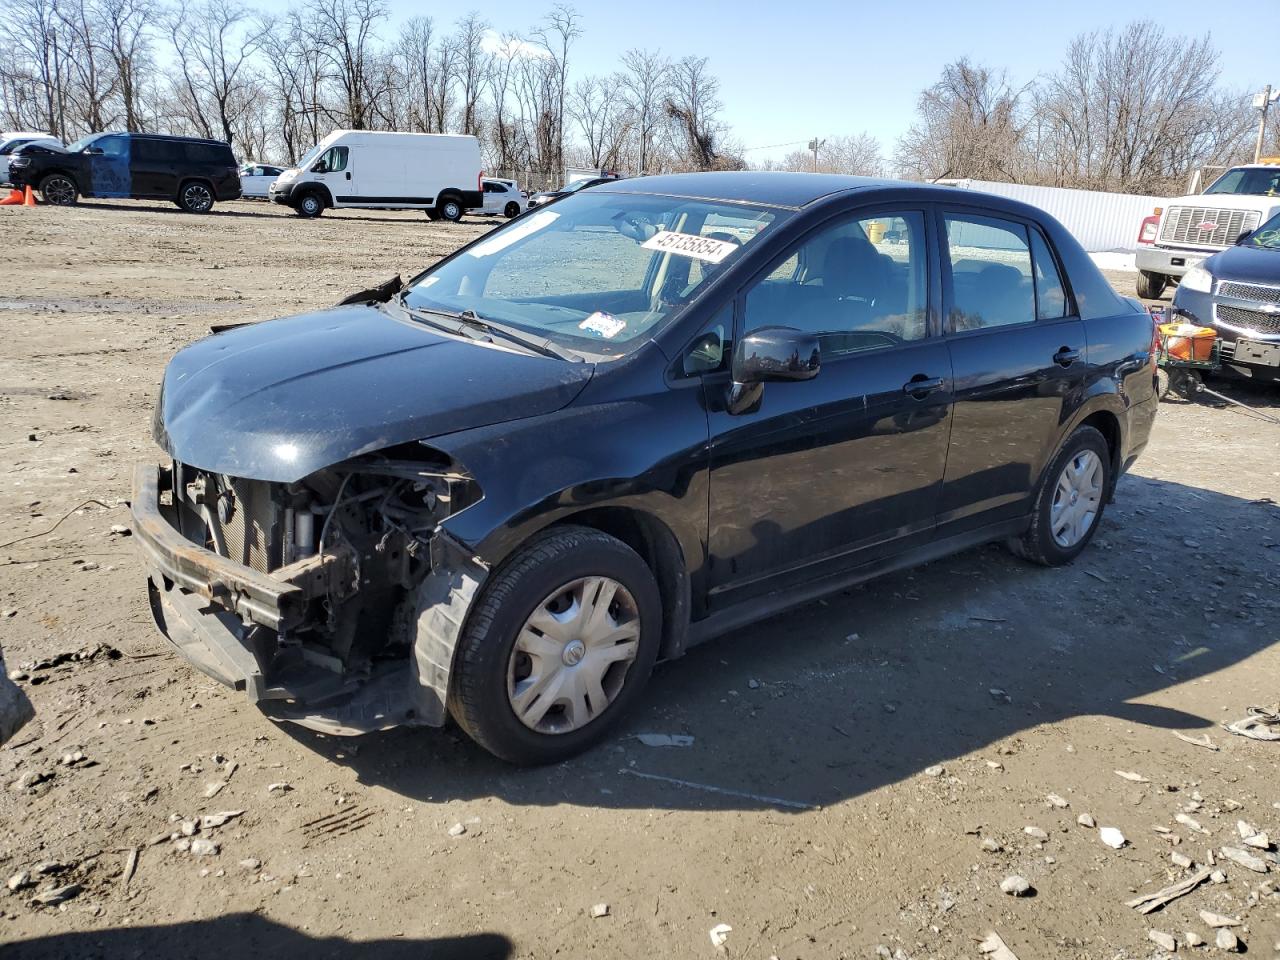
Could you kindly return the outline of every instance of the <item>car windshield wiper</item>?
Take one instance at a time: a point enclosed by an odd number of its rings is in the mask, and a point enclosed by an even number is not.
[[[574,362],[580,362],[584,359],[581,355],[560,346],[550,339],[481,316],[471,309],[456,312],[435,308],[409,307],[402,292],[396,299],[413,316],[427,316],[455,321],[453,324],[441,323],[437,320],[430,321],[435,325],[454,333],[475,338],[471,331],[481,331],[499,336],[543,355]]]

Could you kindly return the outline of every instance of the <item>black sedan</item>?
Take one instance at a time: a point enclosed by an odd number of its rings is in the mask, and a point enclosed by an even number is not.
[[[1174,317],[1216,329],[1222,345],[1223,363],[1236,373],[1259,380],[1280,381],[1280,214],[1243,236],[1235,246],[1212,256],[1186,274],[1178,286],[1173,302]]]
[[[677,658],[693,644],[879,574],[995,540],[1039,565],[1068,564],[1090,543],[1119,478],[1144,448],[1156,410],[1152,321],[1136,302],[1118,296],[1069,233],[1040,210],[1006,199],[918,184],[807,174],[712,173],[632,179],[598,186],[516,219],[431,266],[402,289],[392,282],[355,304],[229,330],[185,348],[169,363],[153,425],[165,462],[137,468],[131,508],[157,625],[197,668],[242,691],[274,716],[338,734],[454,719],[482,746],[514,763],[552,762],[596,742],[636,702],[656,660]]]

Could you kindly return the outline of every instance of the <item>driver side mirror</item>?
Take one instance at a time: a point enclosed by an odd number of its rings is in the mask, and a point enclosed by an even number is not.
[[[1240,233],[1235,242],[1235,245],[1243,245],[1255,231],[1249,230]]]
[[[818,336],[790,327],[773,326],[760,328],[741,338],[735,347],[732,362],[732,378],[736,383],[745,385],[773,381],[801,381],[811,379],[817,375],[821,366],[820,343]]]

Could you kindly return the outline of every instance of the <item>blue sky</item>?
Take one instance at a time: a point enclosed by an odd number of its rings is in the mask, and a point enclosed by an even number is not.
[[[1226,4],[1224,17],[1205,16],[1214,7],[1199,0],[1070,0],[1066,3],[987,0],[972,2],[825,0],[649,0],[607,3],[573,0],[583,17],[584,35],[570,57],[573,74],[612,72],[622,51],[630,47],[660,48],[673,56],[707,55],[720,82],[725,117],[743,146],[749,148],[866,131],[880,139],[887,153],[911,122],[918,91],[934,82],[945,63],[964,55],[989,66],[1006,68],[1019,85],[1056,67],[1072,35],[1144,18],[1156,20],[1170,32],[1209,33],[1223,57],[1223,82],[1232,87],[1259,91],[1265,83],[1280,84],[1280,63],[1270,42],[1277,25],[1266,9],[1278,0],[1263,0],[1239,10]],[[475,8],[500,31],[527,29],[546,5],[536,0],[437,0],[429,5],[409,0],[389,0],[394,20],[429,13],[442,27]],[[780,156],[796,146],[748,152],[752,160]]]

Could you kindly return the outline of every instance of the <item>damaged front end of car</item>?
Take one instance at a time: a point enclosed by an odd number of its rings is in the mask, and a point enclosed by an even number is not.
[[[443,724],[452,651],[472,598],[486,569],[440,527],[442,521],[481,499],[474,479],[445,455],[419,443],[410,443],[349,459],[288,483],[229,476],[174,461],[164,466],[140,465],[135,474],[132,509],[134,531],[148,568],[150,605],[158,627],[185,658],[207,675],[245,693],[270,716],[329,733],[350,735],[402,725]]]

